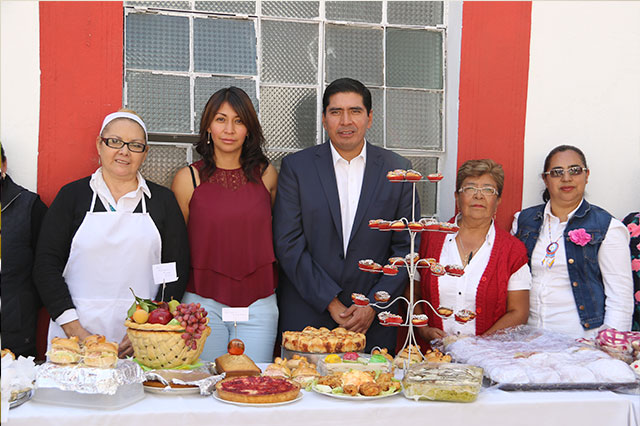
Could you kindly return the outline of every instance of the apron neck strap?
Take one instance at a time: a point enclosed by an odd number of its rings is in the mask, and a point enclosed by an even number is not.
[[[93,191],[92,201],[91,204],[89,212],[93,213],[94,211],[97,195],[96,191]],[[145,214],[147,213],[146,202],[145,195],[143,191],[142,194],[141,198],[142,208],[142,213]]]
[[[146,205],[146,201],[144,192],[143,191],[141,195],[142,207],[142,213],[145,214],[147,213]]]
[[[92,214],[94,211],[95,205],[97,194],[94,190],[93,192],[92,200],[90,208],[89,212],[90,211]]]

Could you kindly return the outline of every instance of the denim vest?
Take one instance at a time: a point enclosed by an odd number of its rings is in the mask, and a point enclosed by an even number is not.
[[[569,277],[576,305],[581,323],[585,330],[596,329],[604,323],[605,305],[604,285],[598,262],[598,252],[608,230],[612,216],[602,208],[590,204],[584,199],[580,206],[568,223],[564,231],[565,247]],[[533,250],[537,242],[544,220],[545,203],[521,211],[518,220],[518,228],[515,236],[525,244],[530,259]],[[569,231],[582,228],[591,235],[591,240],[584,246],[577,245],[571,241],[568,235]]]

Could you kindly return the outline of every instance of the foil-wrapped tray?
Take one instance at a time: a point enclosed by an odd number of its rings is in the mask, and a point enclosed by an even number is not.
[[[192,393],[199,393],[206,396],[213,394],[215,390],[215,384],[225,377],[225,373],[219,374],[214,372],[215,366],[206,365],[194,370],[152,370],[144,373],[146,381],[145,384],[145,390],[154,393],[163,393],[163,392],[176,394],[187,393],[189,388],[179,388],[171,387],[171,384],[187,386],[193,386],[196,391]],[[148,381],[160,382],[164,387],[149,386]]]
[[[78,365],[70,366],[57,365],[52,363],[46,363],[38,367],[36,374],[36,388],[51,388],[87,394],[97,394],[114,395],[122,385],[140,384],[145,380],[143,371],[136,362],[125,360],[119,360],[116,367],[106,369],[86,367]]]
[[[139,365],[132,361],[126,360],[119,360],[116,368],[104,369],[75,366],[61,366],[50,363],[46,363],[38,367],[36,375],[36,389],[32,400],[42,403],[97,409],[115,410],[130,405],[144,398],[143,385],[144,375]]]
[[[498,389],[505,391],[557,391],[580,390],[615,390],[624,393],[637,394],[638,390],[640,390],[640,382],[630,382],[626,383],[527,383],[523,384],[511,383],[503,383],[497,385]]]

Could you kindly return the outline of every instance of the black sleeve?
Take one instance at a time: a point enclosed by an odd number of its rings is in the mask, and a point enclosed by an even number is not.
[[[38,238],[43,220],[45,215],[47,211],[47,207],[38,195],[32,207],[31,216],[31,228],[32,242],[31,246],[35,249],[37,245]]]
[[[151,200],[160,201],[160,203],[152,202],[153,206],[150,213],[161,235],[162,245],[161,261],[165,263],[176,262],[176,270],[178,277],[178,281],[166,285],[164,296],[164,300],[168,302],[172,297],[176,300],[181,300],[186,289],[190,271],[189,244],[187,231],[184,219],[178,204],[172,192],[165,188],[155,185],[153,186],[148,182],[153,191]],[[162,296],[162,287],[160,286],[155,300],[159,300]]]
[[[52,319],[56,318],[68,309],[75,308],[67,285],[62,275],[69,256],[72,238],[78,226],[74,224],[74,213],[76,201],[76,196],[69,186],[65,186],[59,192],[46,213],[40,229],[34,264],[33,279],[42,300]]]

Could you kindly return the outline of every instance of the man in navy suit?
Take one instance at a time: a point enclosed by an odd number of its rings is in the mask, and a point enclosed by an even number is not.
[[[389,170],[410,168],[410,162],[399,155],[365,141],[365,133],[372,123],[371,94],[363,84],[353,79],[343,78],[335,81],[326,88],[323,98],[323,123],[330,141],[289,155],[282,160],[273,215],[274,245],[282,271],[278,288],[280,331],[298,331],[307,326],[334,328],[339,325],[349,330],[367,334],[367,352],[374,346],[386,347],[392,352],[395,347],[395,327],[381,327],[376,317],[377,311],[370,307],[358,307],[352,303],[351,294],[355,292],[364,294],[374,303],[374,293],[381,290],[387,291],[393,297],[400,295],[408,281],[405,267],[395,277],[359,271],[358,260],[371,259],[384,266],[392,256],[405,256],[410,250],[409,232],[383,232],[368,228],[369,219],[412,219],[412,186],[407,183],[392,183],[385,178]],[[416,205],[415,217],[419,219],[419,205]],[[398,303],[388,310],[396,311]]]

